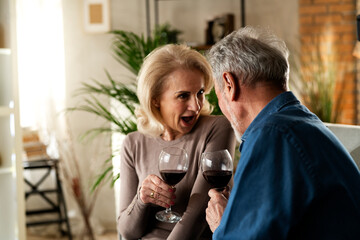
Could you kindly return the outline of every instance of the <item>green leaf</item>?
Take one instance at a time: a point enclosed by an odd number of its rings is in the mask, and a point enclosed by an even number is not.
[[[111,166],[110,166],[106,168],[96,179],[94,183],[91,188],[91,192],[93,192],[104,180],[109,174],[112,174],[113,167]]]

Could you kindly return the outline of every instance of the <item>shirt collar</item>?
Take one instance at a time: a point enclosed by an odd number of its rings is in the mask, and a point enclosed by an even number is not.
[[[266,121],[269,116],[276,112],[278,112],[284,107],[289,104],[294,103],[300,103],[299,101],[291,91],[287,91],[280,94],[270,101],[260,112],[251,123],[244,133],[242,137],[242,141],[240,147],[240,151],[241,151],[243,143],[245,142],[247,137],[252,130],[255,129],[264,122]]]

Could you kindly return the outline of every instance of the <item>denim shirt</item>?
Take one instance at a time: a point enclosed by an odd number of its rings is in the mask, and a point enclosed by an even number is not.
[[[296,99],[292,92],[284,92],[273,99],[256,117],[244,133],[240,147],[241,155],[234,178],[234,186],[220,224],[214,233],[213,239],[274,239],[278,240],[285,239],[360,239],[360,173],[350,155],[339,141],[320,120]]]

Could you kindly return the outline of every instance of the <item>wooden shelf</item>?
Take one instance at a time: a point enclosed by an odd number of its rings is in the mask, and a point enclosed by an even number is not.
[[[177,1],[181,1],[179,0],[153,0],[154,2],[154,25],[157,26],[159,25],[159,2],[164,2]],[[151,32],[150,13],[150,0],[146,0],[145,2],[146,16],[146,22],[147,36],[151,36]],[[246,26],[245,21],[245,0],[237,0],[240,1],[240,15],[241,19],[240,24],[241,27],[245,27]],[[209,48],[203,49],[205,48],[197,49],[203,51],[205,50],[208,50]],[[188,1],[188,3],[193,3],[192,1]]]
[[[197,46],[192,46],[190,47],[199,51],[204,51],[208,50],[213,46],[211,45],[195,45]]]

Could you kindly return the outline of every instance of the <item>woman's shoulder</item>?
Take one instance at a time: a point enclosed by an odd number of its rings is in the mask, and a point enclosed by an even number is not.
[[[135,132],[131,132],[127,134],[125,138],[128,139],[137,139],[145,137],[146,136],[138,131],[133,131]]]
[[[124,145],[125,145],[129,144],[134,145],[138,143],[142,143],[146,141],[150,141],[154,138],[149,136],[148,136],[138,131],[133,131],[135,132],[128,133],[125,137],[124,141]]]

